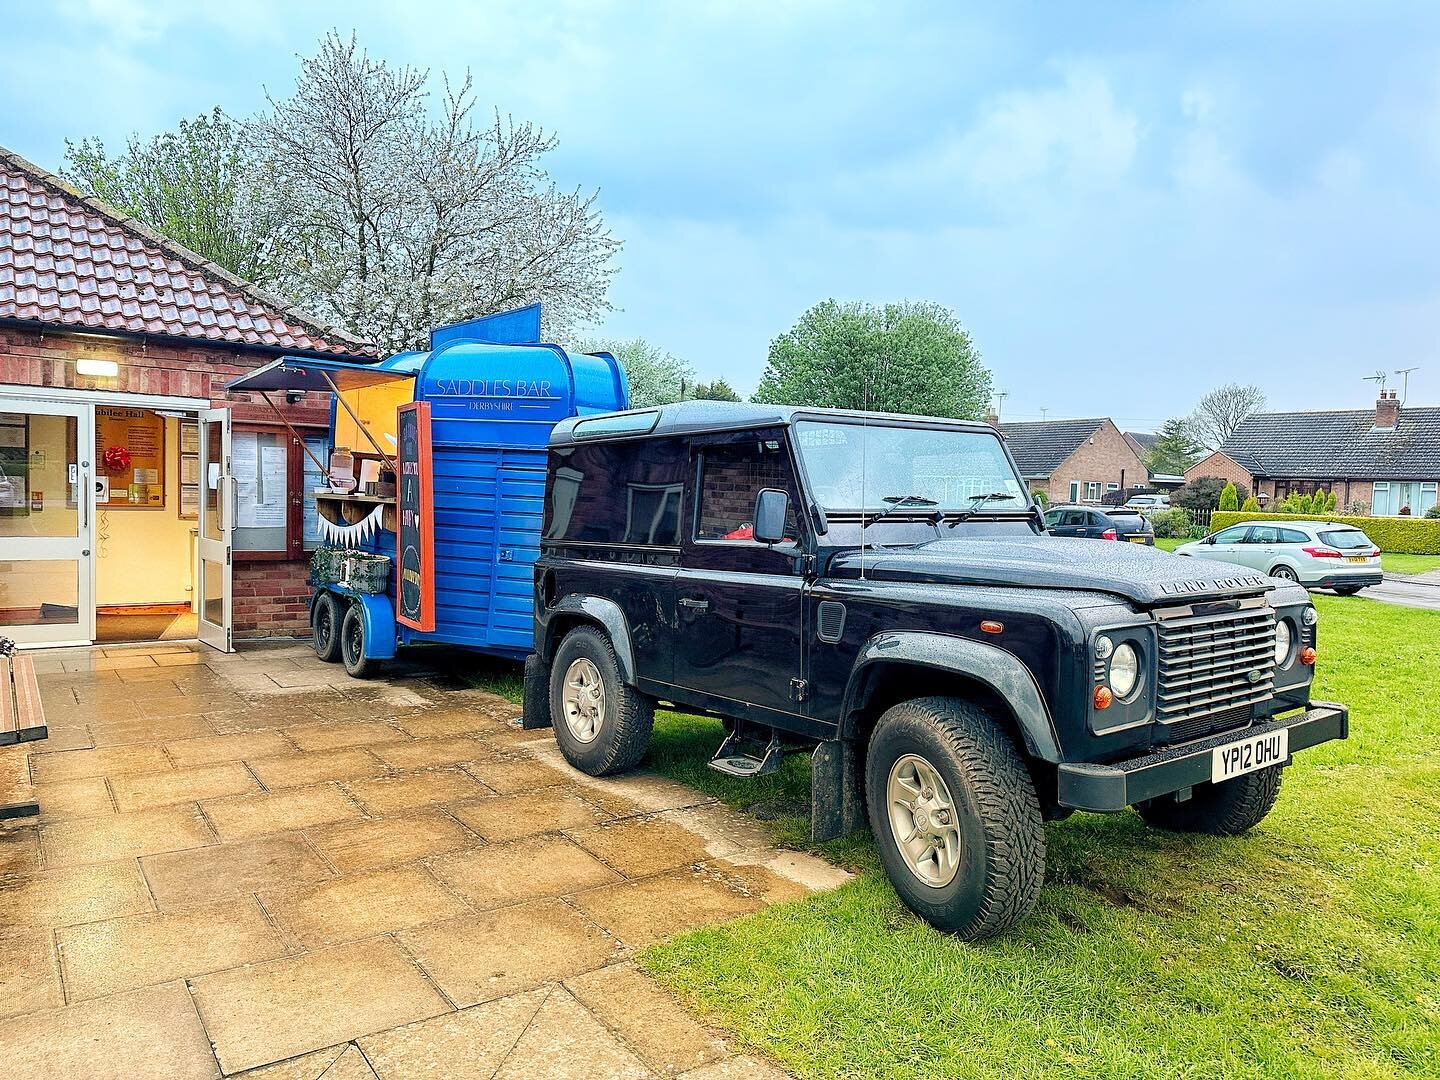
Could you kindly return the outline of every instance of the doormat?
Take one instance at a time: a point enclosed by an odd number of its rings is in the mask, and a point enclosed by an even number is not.
[[[109,644],[135,642],[191,639],[199,635],[196,615],[185,605],[178,605],[179,610],[163,610],[174,605],[154,605],[162,610],[153,612],[143,608],[99,608],[96,615],[96,642]]]

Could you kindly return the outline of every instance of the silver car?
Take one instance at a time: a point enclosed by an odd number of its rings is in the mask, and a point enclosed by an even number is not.
[[[1252,521],[1225,528],[1200,540],[1177,547],[1176,554],[1239,564],[1288,581],[1295,581],[1310,588],[1329,588],[1341,595],[1354,595],[1367,586],[1381,583],[1382,575],[1379,548],[1360,530],[1343,523],[1292,521]]]

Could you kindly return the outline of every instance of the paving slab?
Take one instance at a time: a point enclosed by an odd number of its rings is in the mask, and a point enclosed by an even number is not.
[[[307,830],[307,836],[318,851],[342,874],[400,865],[429,856],[481,844],[480,840],[451,816],[438,809],[426,809],[398,816],[340,824]]]
[[[106,747],[203,737],[212,733],[212,728],[199,714],[158,718],[139,717],[127,720],[90,723],[89,729],[94,747]]]
[[[37,827],[32,826],[16,827],[12,826],[0,831],[0,876],[33,872],[40,869],[40,851]]]
[[[359,1047],[351,1042],[302,1055],[234,1075],[235,1080],[322,1080],[375,1080],[375,1076]]]
[[[639,877],[705,861],[708,856],[705,844],[698,836],[674,821],[656,817],[652,818],[626,818],[581,829],[570,830],[568,835],[587,850],[628,877]]]
[[[47,928],[0,928],[0,1019],[58,1007],[63,1004],[59,968],[53,945],[52,933]],[[6,1064],[0,1058],[0,1068]]]
[[[285,953],[284,944],[252,897],[194,908],[180,913],[151,913],[63,928],[57,934],[68,997],[72,1002],[154,984],[158,984],[275,958]]]
[[[407,770],[469,762],[493,755],[495,751],[493,747],[475,738],[461,735],[423,738],[377,746],[372,751],[377,758],[394,768]]]
[[[361,810],[339,785],[331,783],[310,787],[247,795],[204,802],[202,808],[222,841],[233,841],[253,838],[267,834],[280,833],[362,818]]]
[[[108,785],[103,775],[36,785],[32,789],[40,809],[38,819],[41,823],[107,815],[117,812]]]
[[[399,774],[394,776],[364,781],[352,781],[345,784],[346,790],[363,805],[367,813],[377,816],[402,812],[429,805],[457,802],[491,794],[488,788],[459,768],[437,768]]]
[[[398,720],[399,726],[408,733],[418,738],[493,732],[501,730],[504,724],[480,710],[464,708],[448,708],[403,715]]]
[[[474,1005],[599,967],[617,957],[615,941],[561,900],[542,900],[484,912],[397,935],[398,940],[457,1006]]]
[[[668,993],[628,962],[605,967],[568,979],[565,984],[571,993],[604,1024],[619,1035],[655,1071],[667,1076],[692,1070],[729,1057],[729,1050],[718,1036],[698,1022]]]
[[[251,770],[269,790],[300,787],[332,781],[369,779],[387,775],[391,770],[369,750],[361,747],[282,754],[246,761]]]
[[[28,1015],[0,1024],[0,1060],[7,1076],[25,1080],[207,1080],[220,1075],[205,1032],[184,984],[178,982],[89,1001],[63,1008]]]
[[[133,774],[152,774],[170,770],[172,766],[159,745],[139,745],[51,752],[39,751],[31,753],[31,770],[33,780],[38,784],[101,776],[118,777]]]
[[[203,904],[217,899],[322,880],[334,876],[332,871],[300,836],[278,836],[141,858],[140,865],[157,904],[162,911]]]
[[[510,1054],[550,993],[549,987],[512,995],[358,1040],[360,1047],[379,1080],[410,1080],[415,1077],[443,1077],[447,1080],[488,1080]]]
[[[267,1064],[449,1011],[450,1007],[393,940],[378,938],[200,977],[192,981],[194,999],[223,1070],[228,1073]]]
[[[511,1053],[495,1075],[498,1080],[584,1080],[601,1076],[618,1080],[647,1080],[653,1075],[643,1062],[564,989],[558,987],[547,998]]]
[[[494,797],[458,804],[452,811],[458,819],[488,840],[499,842],[589,825],[605,819],[608,815],[574,793],[560,788],[554,788],[541,791]]]
[[[528,756],[487,760],[477,760],[467,765],[467,771],[498,793],[505,794],[538,790],[547,787],[570,784],[570,779],[566,774]]]
[[[212,799],[262,790],[256,779],[241,763],[226,763],[139,775],[109,776],[110,786],[117,807],[121,812]]]
[[[454,853],[429,860],[428,865],[437,878],[477,908],[491,908],[523,900],[565,895],[621,880],[621,876],[574,843],[560,836],[548,835]]]
[[[112,814],[99,819],[83,819],[41,825],[40,838],[47,867],[59,867],[90,863],[100,863],[203,846],[214,843],[215,837],[196,805],[186,805]]]
[[[149,896],[134,860],[124,862],[68,867],[0,878],[0,926],[8,930],[26,927],[48,929],[153,910]]]
[[[380,721],[370,720],[356,720],[331,723],[322,722],[291,725],[285,729],[287,735],[302,750],[309,751],[330,750],[356,746],[376,745],[408,739],[408,735],[397,727]]]
[[[450,919],[468,913],[467,905],[444,887],[423,867],[409,867],[364,872],[298,888],[262,893],[259,899],[274,919],[302,948],[314,949]]]
[[[765,906],[762,901],[725,882],[713,873],[682,868],[652,877],[605,886],[578,894],[570,901],[599,925],[630,947],[639,947],[670,936],[751,913]]]
[[[165,751],[176,767],[184,768],[244,760],[265,759],[292,753],[296,748],[278,731],[261,731],[209,736],[166,742]]]

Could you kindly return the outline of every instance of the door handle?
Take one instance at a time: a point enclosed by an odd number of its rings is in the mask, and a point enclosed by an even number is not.
[[[696,611],[703,612],[708,611],[710,604],[708,600],[686,597],[679,600],[680,605]]]

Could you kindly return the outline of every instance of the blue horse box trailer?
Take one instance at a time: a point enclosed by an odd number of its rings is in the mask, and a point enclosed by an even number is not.
[[[332,393],[330,449],[345,448],[396,473],[396,494],[315,492],[321,537],[331,547],[388,557],[393,570],[383,591],[374,592],[339,581],[313,582],[312,625],[317,631],[317,651],[344,660],[354,673],[368,673],[369,662],[392,658],[398,645],[443,643],[522,660],[533,646],[533,565],[538,557],[543,513],[547,444],[554,425],[567,418],[628,409],[630,392],[623,367],[608,353],[575,354],[541,341],[539,304],[432,330],[428,351],[400,353],[371,365],[287,356],[230,382],[226,391],[268,393],[300,390]],[[319,626],[319,617],[357,620],[356,633],[347,638],[342,625]],[[333,647],[318,640],[327,631],[335,636]]]

